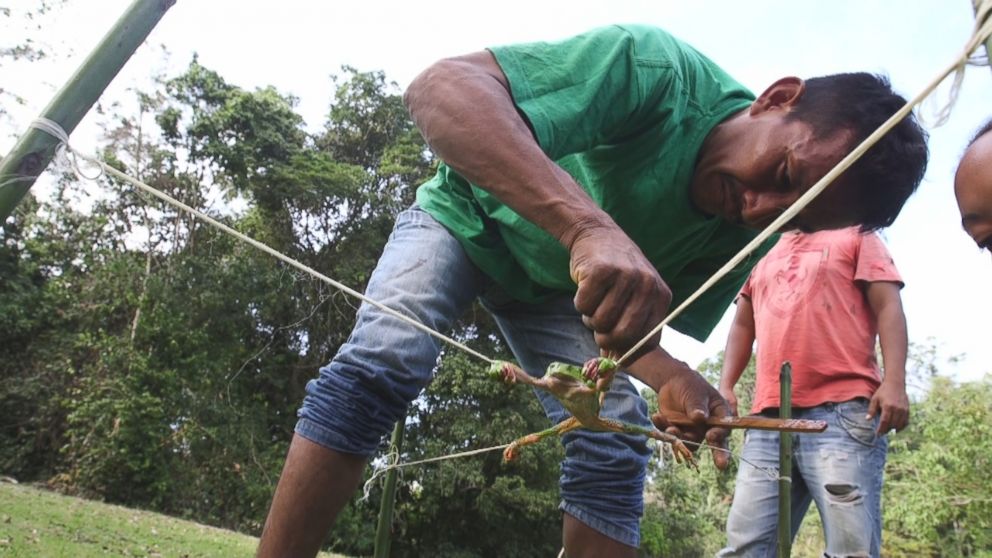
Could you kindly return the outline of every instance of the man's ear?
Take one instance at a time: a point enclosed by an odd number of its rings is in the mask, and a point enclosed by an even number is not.
[[[801,78],[791,76],[780,79],[776,81],[765,90],[751,105],[750,112],[751,116],[770,110],[791,108],[802,96],[805,90],[805,82]]]

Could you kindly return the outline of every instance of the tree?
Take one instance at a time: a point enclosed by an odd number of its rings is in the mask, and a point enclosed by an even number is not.
[[[356,308],[320,281],[304,277],[284,265],[115,180],[103,176],[106,195],[89,199],[70,176],[62,177],[53,201],[5,222],[0,257],[5,314],[0,321],[0,336],[20,343],[4,345],[5,358],[0,364],[0,401],[15,424],[0,427],[0,467],[23,480],[46,480],[67,490],[256,532],[261,526],[307,380],[347,336]],[[381,126],[375,121],[381,110],[354,125],[382,128],[382,154],[370,168],[335,158],[319,147],[293,109],[295,100],[269,87],[247,92],[193,61],[185,73],[164,82],[155,94],[139,94],[137,115],[115,116],[107,127],[104,158],[112,165],[360,290],[388,233],[395,209],[411,199],[413,185],[404,180],[427,174],[431,159],[409,124]],[[399,97],[383,82],[379,88],[339,97],[338,103],[396,106]],[[399,144],[417,157],[389,156]],[[340,83],[344,87],[367,76],[355,73]],[[231,205],[217,202],[221,193]]]
[[[992,550],[992,479],[986,472],[992,463],[992,423],[988,420],[992,411],[992,376],[986,376],[983,380],[958,384],[944,377],[935,378],[925,398],[914,406],[912,426],[907,431],[892,438],[884,499],[888,556],[937,556],[956,557],[989,556]]]

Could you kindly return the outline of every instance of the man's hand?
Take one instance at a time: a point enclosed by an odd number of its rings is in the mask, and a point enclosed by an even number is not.
[[[867,414],[869,419],[881,412],[877,433],[881,435],[892,429],[900,431],[909,424],[909,401],[904,387],[891,382],[883,382],[872,396]]]
[[[725,417],[731,415],[731,409],[720,393],[699,374],[684,364],[670,372],[667,379],[658,392],[659,412],[652,416],[652,420],[656,427],[663,431],[688,441],[700,442],[704,440],[713,448],[712,453],[714,463],[718,469],[725,470],[729,462],[727,447],[728,429],[706,426],[705,422],[708,417]],[[684,430],[670,424],[666,416],[685,415],[699,425]]]
[[[576,308],[583,316],[584,323],[594,331],[597,345],[605,351],[623,354],[638,342],[663,320],[672,298],[671,291],[638,247],[613,223],[589,227],[577,233],[567,244],[570,251],[570,272],[578,287],[574,301]],[[645,344],[645,351],[658,345],[657,337]]]

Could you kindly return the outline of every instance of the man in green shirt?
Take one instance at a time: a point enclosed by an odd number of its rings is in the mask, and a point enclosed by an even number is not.
[[[562,41],[501,47],[438,62],[414,80],[404,97],[416,124],[443,163],[436,177],[418,190],[417,205],[401,215],[368,287],[367,296],[444,332],[478,296],[493,314],[521,366],[538,376],[551,360],[581,363],[603,351],[625,353],[663,319],[670,305],[684,299],[905,102],[882,78],[867,74],[844,74],[805,81],[791,76],[777,81],[756,98],[700,53],[658,28],[613,25]],[[362,305],[352,337],[306,389],[308,393],[262,537],[259,556],[313,555],[339,510],[353,494],[370,454],[428,381],[440,348],[436,340],[368,305]],[[564,545],[568,556],[636,556],[647,450],[644,437],[579,430],[566,435],[561,482]],[[909,117],[788,225],[792,228],[819,230],[858,224],[869,230],[891,224],[923,175],[927,157],[925,133]],[[667,424],[666,413],[687,415],[701,424],[708,415],[728,415],[727,403],[700,375],[661,350],[655,338],[614,381],[601,414],[631,423],[651,425],[629,374],[657,390],[662,412],[652,418],[656,426],[688,438],[723,446],[727,432],[702,426],[681,431]],[[760,253],[715,285],[671,325],[681,331],[703,340],[722,315]],[[539,393],[552,421],[567,416],[556,400]],[[726,454],[713,452],[718,467],[726,466]]]

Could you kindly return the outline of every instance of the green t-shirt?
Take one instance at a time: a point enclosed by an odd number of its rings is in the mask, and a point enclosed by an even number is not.
[[[490,49],[510,83],[514,103],[525,114],[541,148],[574,178],[642,250],[674,293],[673,309],[754,237],[755,232],[703,214],[690,203],[689,188],[698,151],[710,130],[726,118],[748,107],[755,96],[703,55],[660,29],[643,26],[609,26],[559,42],[523,44]],[[576,292],[569,271],[569,254],[557,240],[442,163],[436,176],[419,188],[416,201],[457,236],[470,258],[512,296],[526,302],[538,302],[556,294]],[[672,322],[672,327],[699,340],[707,338],[761,254],[755,254],[717,284]]]

